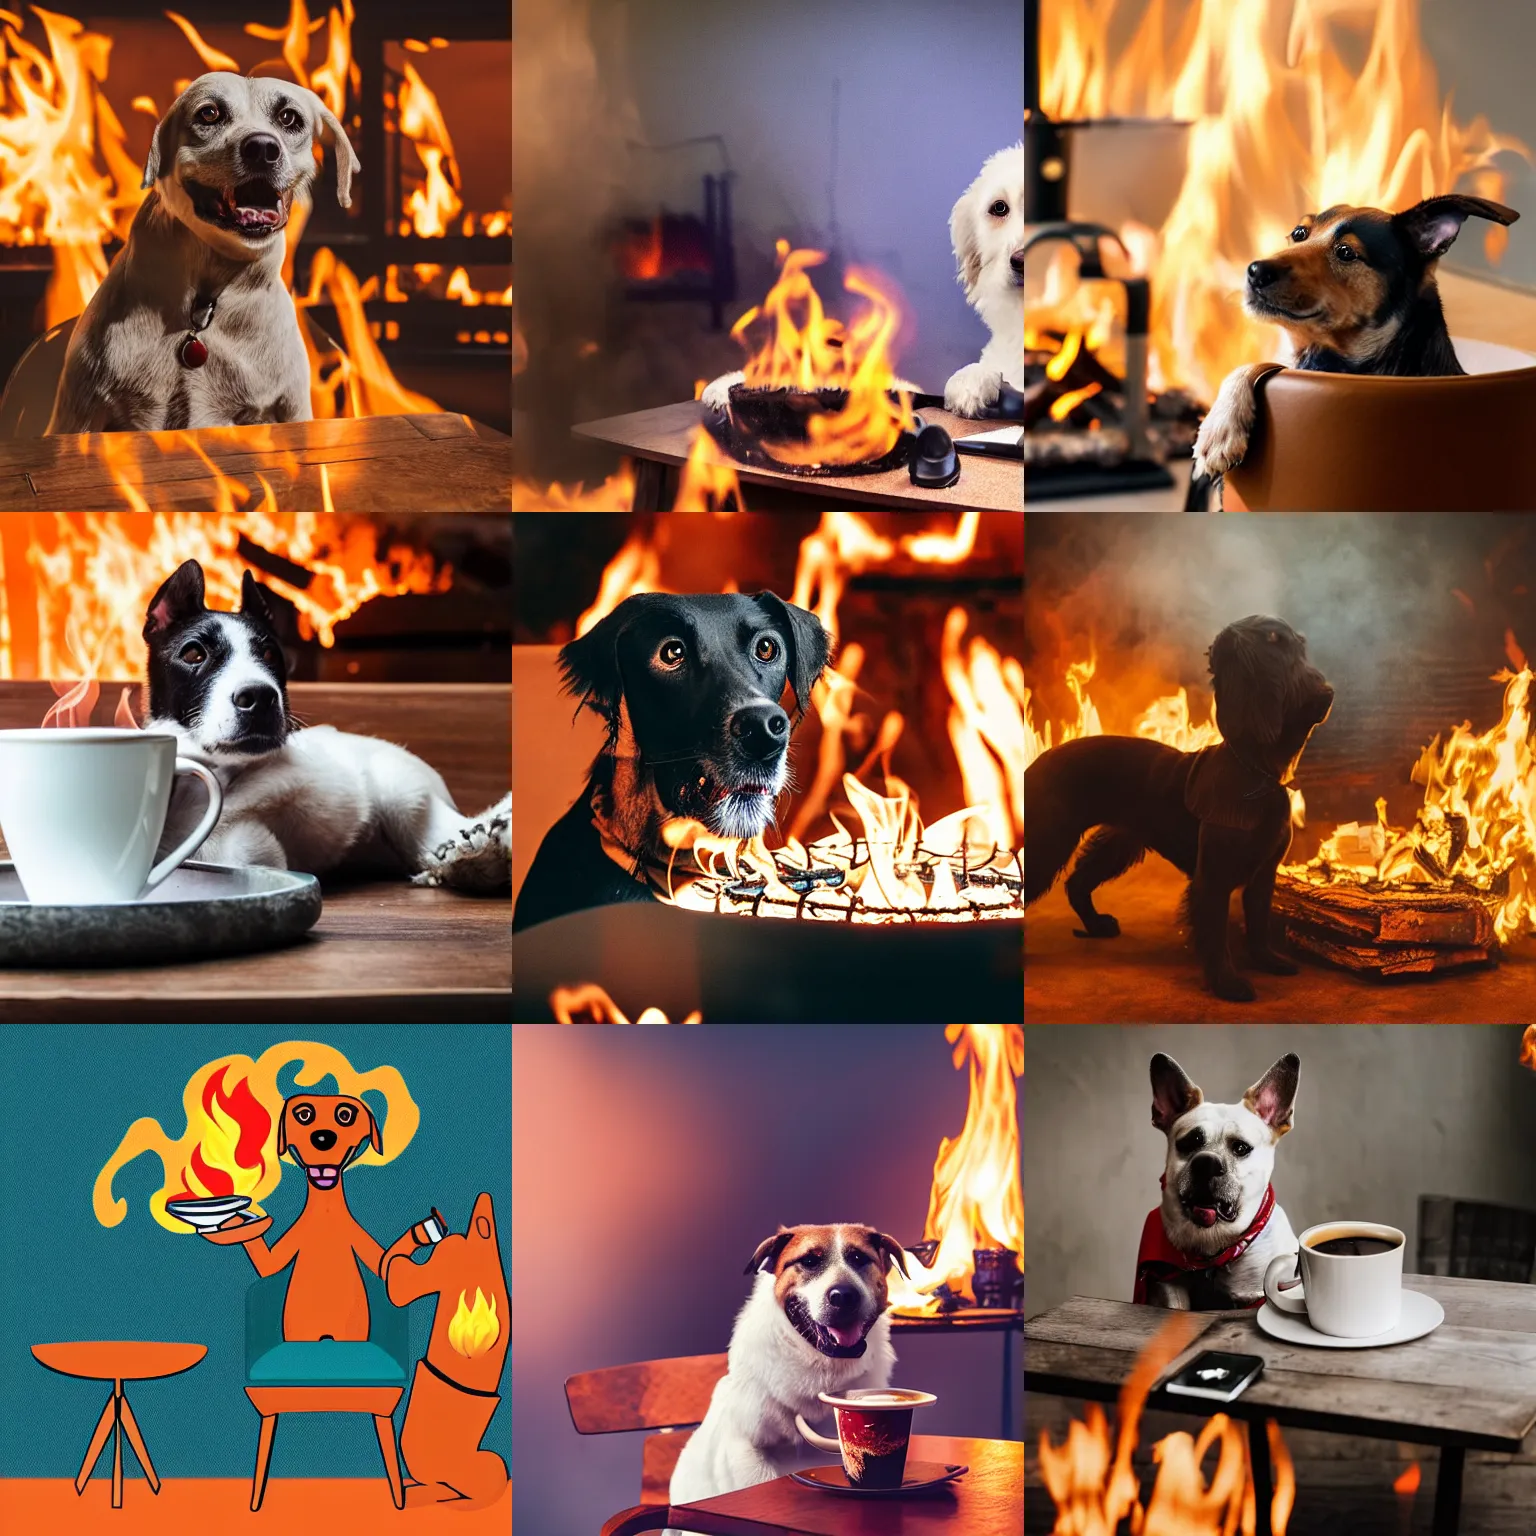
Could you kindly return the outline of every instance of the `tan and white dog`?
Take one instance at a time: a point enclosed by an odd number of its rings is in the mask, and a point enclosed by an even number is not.
[[[806,1450],[794,1423],[797,1414],[816,1419],[827,1413],[817,1393],[889,1385],[895,1359],[887,1314],[887,1271],[892,1262],[906,1274],[905,1255],[896,1240],[863,1224],[834,1224],[785,1227],[759,1245],[745,1272],[755,1275],[752,1292],[738,1315],[729,1345],[727,1374],[717,1383],[707,1413],[680,1455],[669,1490],[673,1504],[695,1501],[776,1478],[795,1468]]]

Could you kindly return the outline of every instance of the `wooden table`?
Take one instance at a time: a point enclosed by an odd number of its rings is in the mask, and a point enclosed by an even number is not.
[[[757,484],[792,493],[818,505],[817,511],[849,506],[872,505],[911,510],[946,510],[1023,511],[1023,461],[971,454],[961,456],[961,478],[947,490],[914,487],[905,468],[869,475],[806,477],[736,465],[743,485]],[[686,460],[700,416],[699,403],[692,401],[580,424],[573,428],[574,435],[616,447],[636,459],[635,511],[670,510],[676,495],[679,468]],[[955,439],[1007,426],[1003,421],[969,421],[940,409],[925,408],[921,413],[926,423],[942,425]],[[750,492],[745,493],[749,507],[753,504]]]
[[[701,1501],[661,1509],[637,1507],[607,1521],[603,1536],[629,1536],[673,1525],[706,1536],[767,1536],[788,1531],[796,1536],[1017,1536],[1023,1529],[1023,1442],[913,1435],[908,1459],[968,1465],[968,1474],[930,1494],[899,1498],[861,1499],[818,1492],[786,1477]]]
[[[1436,1298],[1445,1309],[1446,1321],[1426,1338],[1377,1350],[1336,1350],[1290,1345],[1261,1332],[1251,1313],[1206,1313],[1192,1318],[1200,1333],[1163,1373],[1164,1381],[1206,1349],[1260,1355],[1265,1372],[1236,1402],[1219,1407],[1155,1390],[1147,1400],[1149,1409],[1207,1417],[1217,1410],[1247,1422],[1261,1536],[1269,1536],[1270,1458],[1263,1422],[1440,1447],[1433,1530],[1436,1536],[1454,1536],[1458,1530],[1465,1451],[1471,1449],[1516,1453],[1536,1426],[1536,1286],[1406,1274],[1405,1286]],[[1165,1310],[1116,1301],[1077,1297],[1026,1322],[1025,1391],[1103,1401],[1115,1401],[1136,1360],[1168,1318]]]
[[[75,1482],[77,1495],[83,1495],[93,1467],[109,1435],[113,1438],[112,1508],[122,1508],[122,1440],[125,1433],[142,1466],[152,1493],[158,1495],[161,1485],[124,1389],[126,1381],[166,1378],[193,1368],[208,1352],[202,1344],[146,1341],[90,1341],[37,1344],[31,1347],[32,1354],[44,1367],[67,1376],[112,1382],[112,1391],[96,1425]]]
[[[215,509],[259,504],[265,494],[259,474],[284,512],[364,508],[376,513],[510,511],[511,438],[460,414],[435,414],[385,416],[173,432],[68,435],[0,442],[0,511]]]

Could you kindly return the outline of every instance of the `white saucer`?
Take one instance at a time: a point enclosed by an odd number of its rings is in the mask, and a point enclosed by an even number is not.
[[[1439,1302],[1424,1294],[1406,1289],[1402,1292],[1401,1316],[1397,1326],[1383,1333],[1363,1338],[1344,1338],[1323,1333],[1315,1329],[1302,1317],[1280,1312],[1266,1301],[1257,1312],[1256,1319],[1261,1330],[1282,1341],[1305,1346],[1344,1349],[1376,1348],[1411,1341],[1428,1335],[1444,1321],[1444,1310]]]

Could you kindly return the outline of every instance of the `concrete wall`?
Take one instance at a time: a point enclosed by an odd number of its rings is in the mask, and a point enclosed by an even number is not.
[[[749,1284],[741,1271],[758,1242],[782,1224],[840,1219],[869,1221],[909,1243],[920,1237],[938,1142],[963,1126],[968,1089],[939,1025],[568,1029],[514,1026],[513,1423],[518,1530],[552,1536],[596,1532],[607,1517],[639,1500],[641,1433],[580,1437],[570,1423],[562,1388],[569,1374],[608,1365],[723,1351]],[[922,1335],[899,1340],[896,1382],[935,1391],[940,1402],[922,1412],[919,1433],[1001,1437],[1002,1334],[968,1338]],[[1014,1393],[1012,1436],[1019,1436],[1019,1397]]]
[[[1500,1026],[1386,1026],[1113,1027],[1091,1026],[1031,1027],[1026,1038],[1024,1167],[1027,1220],[1027,1310],[1032,1316],[1076,1294],[1130,1300],[1141,1223],[1158,1201],[1166,1143],[1150,1124],[1149,1059],[1158,1050],[1174,1056],[1211,1099],[1234,1101],[1279,1056],[1294,1049],[1302,1063],[1294,1128],[1280,1143],[1274,1184],[1296,1230],[1334,1216],[1379,1220],[1402,1228],[1416,1252],[1418,1195],[1432,1193],[1536,1208],[1536,1074],[1518,1066],[1520,1029]]]

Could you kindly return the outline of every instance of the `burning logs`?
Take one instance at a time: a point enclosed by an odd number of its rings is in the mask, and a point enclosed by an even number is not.
[[[1388,882],[1318,884],[1281,872],[1276,883],[1273,906],[1284,921],[1294,948],[1351,971],[1387,976],[1434,973],[1493,961],[1498,945],[1494,922],[1500,899],[1471,889],[1421,889]]]

